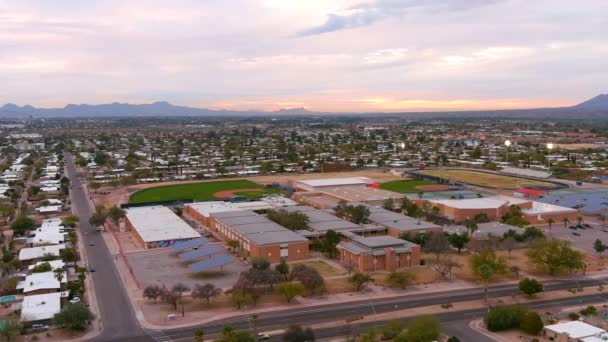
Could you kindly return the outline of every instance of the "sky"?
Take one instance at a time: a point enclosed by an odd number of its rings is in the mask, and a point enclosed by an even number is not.
[[[97,104],[115,102],[144,103],[166,100],[174,104],[214,109],[262,110],[303,107],[313,111],[334,112],[374,112],[463,110],[550,107],[572,105],[607,91],[608,53],[608,1],[602,0],[195,0],[188,1],[126,0],[89,1],[85,0],[0,0],[0,102],[42,107],[62,107],[69,103]]]

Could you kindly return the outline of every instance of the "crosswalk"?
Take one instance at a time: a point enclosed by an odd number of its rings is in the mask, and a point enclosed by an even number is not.
[[[172,339],[168,336],[161,330],[148,330],[147,333],[154,341],[161,342],[173,342],[173,339]]]

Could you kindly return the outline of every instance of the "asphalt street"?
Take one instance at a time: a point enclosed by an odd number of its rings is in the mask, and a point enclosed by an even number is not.
[[[66,154],[65,159],[65,166],[67,175],[70,180],[70,196],[73,213],[80,218],[79,228],[89,266],[94,266],[95,272],[89,273],[93,280],[95,293],[102,323],[103,329],[100,335],[94,341],[148,341],[152,340],[141,328],[118,273],[113,257],[110,253],[101,234],[88,223],[92,213],[84,186],[78,178],[72,155]],[[89,246],[89,242],[94,242],[95,246]]]

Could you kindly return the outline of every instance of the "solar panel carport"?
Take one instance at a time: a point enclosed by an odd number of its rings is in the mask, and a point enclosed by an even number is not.
[[[180,254],[179,257],[182,261],[188,261],[203,257],[212,255],[223,251],[223,249],[216,245],[211,245],[209,246],[205,246],[201,248],[188,252]]]
[[[205,271],[219,267],[222,267],[233,262],[234,261],[233,257],[227,254],[220,254],[214,257],[204,260],[188,265],[188,267],[191,271],[196,273]]]
[[[209,241],[205,238],[202,237],[179,243],[177,243],[171,246],[174,250],[179,252],[184,251],[188,249],[194,248],[209,243]]]

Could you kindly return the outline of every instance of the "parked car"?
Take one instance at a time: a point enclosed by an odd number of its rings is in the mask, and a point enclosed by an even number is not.
[[[49,328],[49,326],[48,325],[40,324],[33,324],[31,330],[33,332],[43,332],[48,330]]]
[[[258,339],[256,340],[261,341],[268,341],[270,340],[270,336],[267,334],[262,333],[258,333]]]
[[[96,271],[94,267],[90,265],[89,266],[89,272],[93,273],[94,272]]]
[[[585,224],[587,223],[581,225],[585,226],[584,227],[588,228],[592,228],[593,227],[589,224]]]
[[[89,246],[95,246],[95,244],[92,240],[90,243],[89,241]]]
[[[80,298],[78,297],[74,297],[68,301],[70,302],[68,303],[72,304],[76,304],[81,302]]]
[[[581,236],[579,233],[573,232],[572,235],[577,236]]]
[[[578,228],[575,226],[569,226],[569,229],[573,230],[577,230]]]

